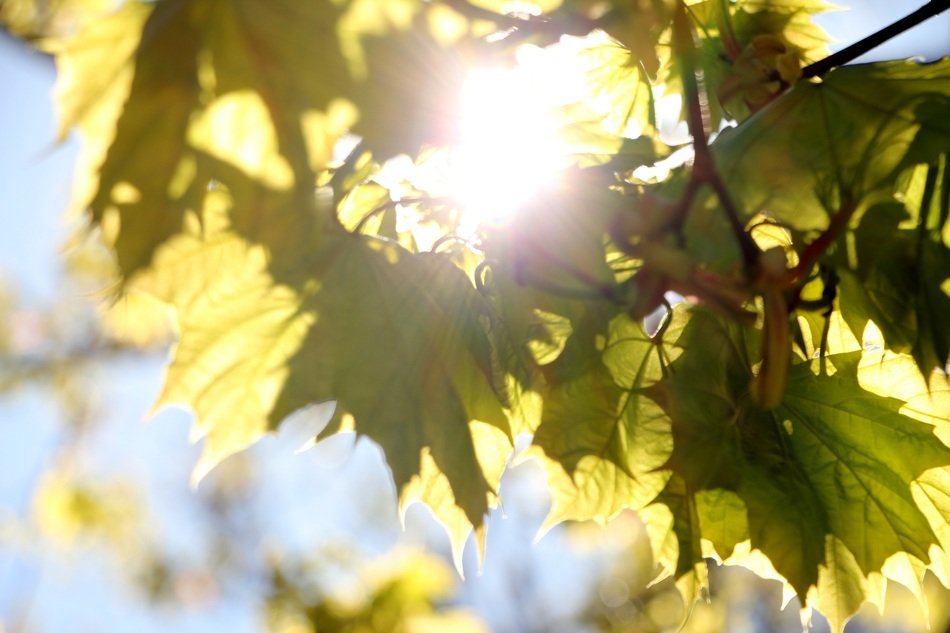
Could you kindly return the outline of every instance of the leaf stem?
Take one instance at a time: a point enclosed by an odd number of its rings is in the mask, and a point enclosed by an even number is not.
[[[794,284],[805,278],[821,257],[847,227],[858,206],[856,202],[847,198],[839,210],[832,218],[827,228],[813,241],[807,245],[801,255],[800,261],[793,271],[791,280]]]
[[[901,19],[849,46],[823,59],[808,65],[802,69],[802,78],[820,77],[835,67],[844,65],[896,36],[926,20],[937,15],[950,7],[950,0],[931,0],[927,4]]]
[[[819,375],[827,376],[827,357],[828,343],[830,331],[831,316],[834,311],[831,307],[823,313],[824,321],[822,329],[818,352],[819,354]]]

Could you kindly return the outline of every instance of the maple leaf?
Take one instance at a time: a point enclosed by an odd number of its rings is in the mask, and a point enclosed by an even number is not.
[[[866,391],[859,383],[859,352],[828,357],[836,371],[831,375],[819,375],[810,361],[793,366],[783,404],[771,413],[757,409],[749,396],[750,368],[758,352],[754,336],[695,307],[678,343],[691,351],[672,363],[669,374],[650,392],[671,416],[674,446],[669,465],[692,491],[723,489],[735,491],[745,504],[752,547],[761,549],[800,596],[806,596],[810,587],[821,584],[819,594],[829,596],[881,569],[888,557],[901,551],[927,561],[929,545],[938,544],[931,523],[916,503],[910,483],[930,470],[950,465],[950,449],[936,437],[932,426],[901,414],[902,401]],[[837,619],[841,624],[853,609]]]
[[[950,58],[930,64],[895,62],[850,66],[837,69],[817,83],[803,81],[738,127],[724,131],[713,144],[713,154],[720,176],[727,182],[740,210],[748,217],[762,211],[786,225],[801,231],[824,230],[843,199],[858,203],[891,193],[891,188],[905,166],[920,162],[933,163],[950,141],[950,125],[943,113],[950,88]]]
[[[571,519],[607,521],[624,508],[640,509],[653,500],[665,486],[670,473],[662,468],[672,447],[668,419],[657,405],[645,395],[646,389],[662,377],[662,367],[663,343],[647,337],[641,325],[620,314],[609,323],[602,363],[594,361],[580,374],[576,368],[577,363],[571,358],[572,374],[566,381],[552,380],[544,393],[544,406],[541,423],[535,434],[534,443],[543,450],[554,503],[547,523]]]

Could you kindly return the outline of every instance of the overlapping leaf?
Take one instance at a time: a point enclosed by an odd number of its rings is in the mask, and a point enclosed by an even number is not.
[[[835,5],[821,0],[740,0],[735,3],[735,14],[733,27],[740,42],[748,42],[757,35],[766,34],[777,35],[802,52],[804,62],[814,62],[827,54],[827,44],[830,38],[812,18],[817,14],[836,9]]]
[[[710,97],[706,105],[711,130],[718,129],[723,120],[744,120],[754,110],[772,98],[797,77],[801,66],[827,55],[826,43],[830,39],[812,19],[814,15],[829,10],[833,6],[820,0],[793,0],[778,2],[752,0],[748,1],[722,2],[718,0],[698,0],[686,2],[697,41],[696,68],[702,72],[704,86]],[[682,93],[681,75],[684,69],[680,57],[681,51],[667,50],[664,44],[663,55],[664,65],[660,75],[665,91],[674,94]]]
[[[737,128],[723,132],[712,147],[718,170],[748,218],[761,211],[798,230],[821,230],[828,225],[829,217],[845,199],[861,202],[875,195],[888,195],[903,167],[918,162],[936,161],[938,148],[950,145],[950,125],[946,116],[946,96],[950,91],[950,58],[930,64],[899,62],[850,66],[833,71],[822,82],[801,82]]]
[[[467,37],[467,24],[460,16],[462,33],[449,31],[444,34],[431,30],[420,2],[393,2],[386,0],[357,0],[341,22],[341,29],[349,39],[345,42],[351,68],[356,80],[352,96],[360,111],[360,118],[353,130],[383,159],[401,153],[416,154],[425,144],[434,145],[449,143],[458,140],[458,116],[463,85],[467,70],[486,52],[479,40]]]
[[[340,3],[285,0],[276,3],[164,0],[154,3],[131,2],[105,20],[93,23],[65,44],[59,61],[64,73],[61,101],[65,127],[80,124],[92,143],[83,163],[76,204],[91,207],[93,221],[102,225],[127,278],[148,265],[156,247],[181,230],[184,213],[200,208],[203,193],[212,179],[254,198],[280,193],[298,209],[313,208],[314,172],[327,166],[336,140],[351,128],[384,157],[401,152],[416,152],[423,143],[451,141],[465,63],[473,62],[481,46],[461,16],[455,16],[461,32],[432,19],[426,4],[413,0],[396,3],[362,0]],[[250,238],[271,210],[257,206],[254,215],[234,224]],[[279,212],[268,221],[279,224]]]
[[[578,45],[571,41],[577,49],[573,62],[584,79],[583,102],[593,115],[599,117],[607,131],[619,135],[634,136],[638,134],[652,132],[655,124],[654,100],[650,80],[642,64],[633,53],[616,42],[604,37],[591,36],[586,44]],[[644,37],[642,41],[649,42],[650,38]],[[563,48],[569,43],[562,43]]]
[[[940,164],[915,168],[907,191],[902,192],[903,205],[895,203],[874,206],[867,211],[853,234],[856,244],[852,261],[844,262],[841,277],[842,314],[857,336],[861,336],[869,319],[880,329],[889,349],[912,354],[923,374],[929,376],[934,369],[943,369],[950,360],[950,329],[946,325],[946,316],[950,311],[950,246],[942,235],[949,199],[945,158]],[[838,259],[848,259],[844,253]]]
[[[439,255],[411,255],[393,245],[347,238],[320,263],[321,287],[305,305],[318,315],[298,355],[288,363],[289,377],[271,420],[275,422],[307,402],[337,399],[337,420],[346,412],[354,417],[357,431],[369,435],[383,446],[399,488],[418,471],[420,450],[428,446],[439,469],[450,479],[457,502],[475,524],[487,510],[486,494],[489,488],[476,458],[468,421],[477,419],[508,432],[508,424],[491,384],[491,365],[487,339],[479,322],[481,299],[459,269]]]
[[[677,585],[687,605],[691,605],[706,596],[708,591],[708,571],[702,552],[702,535],[696,493],[684,479],[674,472],[655,502],[640,511],[650,539],[655,563],[660,566],[660,578],[673,577],[677,579]]]
[[[276,283],[268,270],[268,252],[235,233],[227,218],[228,198],[222,191],[210,193],[202,222],[189,221],[189,231],[159,250],[154,267],[139,284],[176,307],[181,333],[160,404],[184,404],[193,409],[208,440],[198,473],[245,446],[305,404],[336,399],[337,412],[329,432],[335,431],[345,415],[351,416],[357,432],[370,436],[383,447],[399,489],[419,474],[424,451],[448,480],[455,503],[463,509],[470,523],[479,524],[500,473],[496,457],[485,457],[492,481],[487,481],[468,424],[477,420],[508,434],[507,421],[492,387],[488,343],[479,321],[481,299],[462,272],[438,255],[412,255],[394,245],[356,236],[337,236],[313,243],[313,252],[282,253],[280,257],[298,257],[302,268],[296,284]]]
[[[901,400],[879,396],[860,387],[859,353],[831,356],[835,374],[818,376],[809,362],[793,366],[784,402],[775,412],[762,412],[752,404],[748,391],[751,363],[757,358],[756,344],[737,327],[696,309],[679,342],[689,351],[670,366],[670,376],[657,385],[656,395],[672,418],[674,447],[670,465],[692,490],[723,488],[735,491],[746,505],[752,547],[759,548],[802,597],[816,584],[822,597],[840,595],[861,584],[869,573],[881,569],[888,557],[903,551],[923,561],[929,561],[930,546],[938,543],[932,518],[917,505],[910,483],[950,464],[950,449],[934,435],[934,427],[901,414]],[[839,625],[867,596],[837,605]],[[931,414],[946,419],[946,411],[930,410]]]
[[[578,357],[584,350],[576,350],[560,363],[570,363],[566,379],[561,380],[554,371],[548,371],[550,387],[544,392],[544,408],[541,423],[535,434],[535,442],[546,454],[553,501],[549,522],[571,519],[606,521],[624,508],[640,508],[653,500],[665,486],[670,473],[663,468],[672,447],[668,418],[655,402],[645,395],[646,388],[661,379],[663,362],[667,362],[671,350],[662,350],[663,340],[654,341],[646,335],[642,325],[621,314],[610,321],[601,360],[597,348],[590,348],[588,362]],[[567,343],[572,347],[579,344],[576,337]]]
[[[346,91],[348,76],[333,30],[339,11],[331,4],[287,1],[275,3],[164,0],[147,6],[132,3],[109,18],[106,25],[93,24],[67,46],[63,63],[68,77],[64,98],[67,125],[81,121],[87,135],[112,140],[98,169],[98,181],[89,201],[94,221],[102,224],[115,249],[123,273],[128,276],[148,265],[156,247],[181,230],[185,212],[200,208],[203,192],[212,177],[237,189],[286,192],[300,208],[312,201],[312,168],[322,166],[330,156],[312,154],[304,133],[305,124],[331,115],[331,102]],[[316,55],[327,65],[321,73],[313,73],[299,60]],[[337,121],[339,133],[346,121]],[[222,173],[218,163],[231,170]],[[327,118],[324,127],[334,126]]]

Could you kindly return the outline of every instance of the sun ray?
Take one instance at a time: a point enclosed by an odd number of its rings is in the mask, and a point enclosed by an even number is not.
[[[551,105],[545,98],[536,81],[522,68],[507,69],[479,69],[471,72],[463,88],[461,119],[461,143],[453,157],[452,186],[463,207],[466,223],[470,225],[502,225],[511,214],[552,181],[563,164],[566,150],[558,135],[556,119],[550,115]]]

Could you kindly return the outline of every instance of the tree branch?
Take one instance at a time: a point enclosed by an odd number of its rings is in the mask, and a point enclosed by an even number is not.
[[[695,46],[685,7],[678,1],[673,17],[674,44],[683,67],[682,77],[687,113],[686,121],[693,140],[694,156],[693,177],[710,186],[719,199],[728,221],[741,249],[745,269],[749,275],[758,267],[759,247],[745,230],[737,208],[717,172],[709,150],[702,105],[696,73]]]
[[[912,13],[867,37],[823,59],[808,65],[802,69],[802,78],[820,77],[835,67],[844,65],[898,35],[924,21],[939,14],[950,7],[950,0],[932,0]]]

